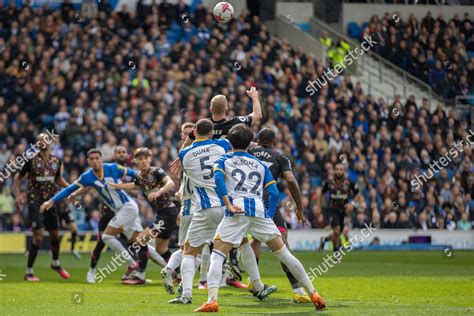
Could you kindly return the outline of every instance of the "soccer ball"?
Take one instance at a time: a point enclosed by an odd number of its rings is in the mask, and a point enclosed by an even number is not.
[[[226,23],[230,21],[233,18],[234,14],[234,10],[231,4],[227,2],[220,2],[214,7],[213,14],[214,16],[217,21],[221,23]]]

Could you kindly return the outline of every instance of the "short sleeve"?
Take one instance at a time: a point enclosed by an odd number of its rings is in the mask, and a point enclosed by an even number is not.
[[[237,116],[232,119],[232,121],[233,125],[234,125],[238,124],[243,123],[249,126],[251,126],[252,122],[252,116],[250,115],[246,115],[248,116]]]
[[[161,168],[158,168],[154,170],[154,175],[156,179],[160,182],[162,182],[164,178],[168,176],[166,172]]]
[[[225,174],[225,160],[226,158],[224,156],[220,158],[213,164],[213,167],[214,173],[219,171]]]
[[[289,158],[288,157],[284,155],[280,155],[279,158],[279,162],[281,170],[281,172],[290,171],[291,173],[292,169],[291,162]]]
[[[113,168],[113,172],[117,174],[117,179],[121,179],[126,177],[127,176],[128,176],[134,179],[136,176],[136,172],[135,170],[124,167],[115,163],[111,165],[111,168]]]
[[[20,176],[23,177],[28,173],[31,171],[31,160],[28,160],[22,167],[19,172]]]
[[[82,173],[84,174],[81,174],[79,178],[74,182],[81,187],[85,187],[89,186],[87,179],[86,173]]]
[[[55,177],[56,179],[60,177],[61,175],[62,160],[60,159],[58,159],[58,169],[57,169]]]

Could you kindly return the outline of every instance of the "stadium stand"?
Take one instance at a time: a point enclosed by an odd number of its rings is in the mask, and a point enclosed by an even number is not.
[[[363,29],[359,36],[362,41],[365,35],[372,35],[379,44],[374,51],[393,63],[417,77],[430,84],[436,93],[445,99],[452,100],[458,95],[472,95],[474,90],[474,32],[473,23],[468,12],[462,17],[455,15],[448,20],[441,14],[436,17],[432,16],[430,11],[426,16],[420,20],[412,13],[405,22],[400,18],[394,19],[388,12],[382,17],[374,15]],[[353,37],[357,36],[357,24],[350,22],[349,35]]]
[[[39,130],[53,130],[62,136],[54,147],[54,153],[64,159],[65,175],[72,182],[86,166],[85,153],[91,147],[101,148],[107,159],[116,144],[123,144],[130,151],[139,146],[147,146],[153,150],[155,164],[166,168],[176,156],[181,123],[209,116],[208,104],[213,95],[220,93],[228,95],[230,116],[248,114],[252,106],[244,90],[254,84],[260,89],[264,113],[263,125],[279,131],[278,148],[294,160],[295,168],[304,198],[303,203],[312,227],[321,228],[328,224],[323,205],[316,202],[321,195],[321,185],[332,173],[330,163],[342,161],[349,165],[349,178],[356,183],[363,198],[352,215],[352,227],[359,227],[369,221],[382,228],[458,229],[470,230],[474,212],[474,185],[472,144],[456,150],[456,158],[451,152],[458,142],[468,140],[470,120],[440,106],[430,113],[428,101],[398,98],[391,104],[368,95],[347,76],[341,76],[310,97],[305,90],[308,81],[323,75],[324,68],[316,60],[269,34],[265,25],[256,17],[250,18],[246,13],[227,25],[212,23],[212,15],[199,4],[191,6],[158,6],[138,8],[136,16],[125,7],[119,12],[115,12],[103,2],[95,19],[85,15],[66,4],[58,10],[7,7],[1,8],[0,49],[0,171],[5,167],[6,162],[25,151]],[[453,41],[457,44],[440,53],[453,58],[453,70],[468,69],[468,74],[436,76],[436,70],[426,68],[426,80],[433,79],[434,87],[447,97],[472,89],[474,58],[468,60],[463,52],[473,44],[459,34],[462,26],[451,20],[445,29],[439,29],[441,41],[455,27]],[[15,205],[8,188],[12,184],[11,177],[5,179],[0,197],[3,213],[3,230],[27,230],[24,218],[27,209]],[[99,206],[91,194],[86,194],[80,207],[72,206],[82,230],[96,229]],[[388,45],[393,40],[379,31],[380,39],[388,42],[382,56],[391,47],[400,52],[401,65],[418,73],[420,64],[410,58],[408,49]],[[291,228],[303,228],[298,225],[286,190],[280,208]],[[453,158],[446,168],[434,172],[430,164],[449,154]],[[365,32],[377,32],[386,20],[374,17]],[[399,32],[411,38],[417,21],[411,20]],[[143,222],[152,221],[152,211],[141,200]],[[413,178],[423,176],[427,179],[417,187],[412,185]],[[457,91],[446,91],[448,85],[437,81],[450,80]],[[436,52],[445,43],[435,42]],[[413,41],[422,41],[423,31]],[[392,25],[389,32],[398,32]]]

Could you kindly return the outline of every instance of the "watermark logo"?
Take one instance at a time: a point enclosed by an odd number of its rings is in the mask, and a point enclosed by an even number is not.
[[[335,79],[346,67],[350,65],[367,51],[379,43],[372,39],[372,35],[366,35],[360,47],[356,47],[354,50],[350,49],[348,50],[348,54],[346,54],[341,62],[334,65],[333,69],[325,69],[324,74],[313,81],[309,81],[305,89],[311,96],[320,89],[325,86],[331,81]]]
[[[181,15],[181,20],[185,23],[189,23],[190,21],[188,14],[185,13]]]
[[[76,15],[75,13],[75,19],[77,23],[81,23],[84,22],[84,18],[83,17],[81,14],[77,13]]]
[[[412,190],[418,190],[422,185],[430,180],[434,175],[438,173],[443,169],[448,166],[451,161],[457,158],[460,154],[464,152],[464,149],[472,148],[474,144],[474,138],[471,142],[471,136],[474,137],[474,131],[469,128],[469,134],[465,139],[454,142],[454,146],[443,156],[442,156],[437,160],[431,162],[428,169],[422,173],[417,175],[411,180],[411,184]]]
[[[240,62],[238,61],[231,61],[229,64],[229,66],[232,70],[233,72],[237,72],[242,69],[242,66]]]
[[[2,280],[8,276],[4,273],[5,268],[3,267],[1,267],[0,270],[0,281],[4,281]]]
[[[79,305],[85,304],[84,303],[84,293],[82,292],[75,291],[71,293],[71,300],[72,304]]]
[[[29,70],[31,65],[30,64],[28,61],[23,61],[22,60],[21,65],[24,70]]]
[[[128,248],[128,250],[126,250],[121,253],[115,253],[110,262],[104,267],[99,268],[97,273],[95,273],[95,277],[98,283],[100,283],[107,277],[115,271],[130,259],[132,250],[136,252],[144,245],[146,244],[149,237],[153,238],[157,238],[161,232],[165,229],[165,224],[163,220],[160,220],[157,224],[153,224],[153,228],[149,232],[149,236],[145,236],[143,237],[139,236],[136,241],[131,244]]]
[[[339,157],[340,161],[345,164],[347,163],[347,156],[345,154],[341,154]]]
[[[341,262],[343,257],[353,250],[355,248],[359,247],[359,245],[369,238],[377,229],[374,227],[372,222],[370,225],[365,224],[365,228],[361,229],[359,234],[350,237],[347,245],[342,247],[331,255],[326,255],[323,259],[324,262],[315,267],[310,267],[309,271],[307,274],[311,282],[318,277],[326,273],[333,267]]]
[[[0,171],[0,183],[5,182],[7,178],[14,174],[18,171],[29,161],[38,155],[41,149],[44,149],[51,144],[54,140],[61,135],[55,134],[54,129],[51,131],[47,130],[42,133],[46,135],[41,143],[41,140],[34,144],[30,144],[30,147],[23,152],[23,153],[12,160],[9,160],[5,165],[3,171]]]
[[[442,258],[450,259],[454,258],[454,252],[452,247],[448,247],[444,249],[442,253]]]

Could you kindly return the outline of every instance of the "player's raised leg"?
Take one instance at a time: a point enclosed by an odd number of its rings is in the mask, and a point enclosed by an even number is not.
[[[52,259],[51,269],[57,272],[64,279],[69,279],[70,277],[69,273],[61,267],[59,259],[59,252],[60,242],[59,229],[51,229],[49,231],[50,243],[50,247]],[[55,210],[49,210],[49,212],[53,212]]]

